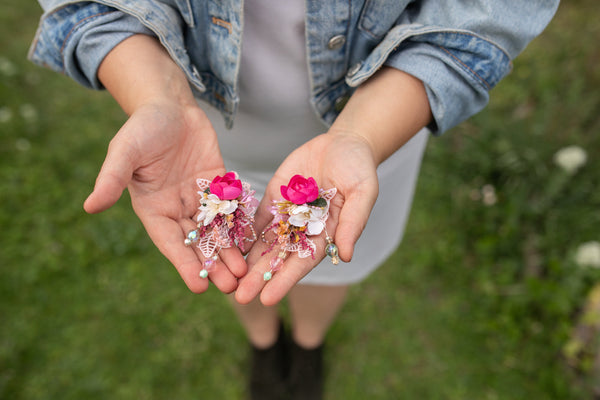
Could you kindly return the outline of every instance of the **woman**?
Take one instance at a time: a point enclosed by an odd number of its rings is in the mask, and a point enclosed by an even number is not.
[[[236,170],[263,198],[254,222],[258,233],[272,221],[269,204],[281,197],[280,187],[296,174],[314,178],[321,189],[335,188],[326,229],[338,248],[343,265],[332,267],[325,259],[325,234],[316,238],[316,258],[287,257],[283,267],[267,282],[264,278],[273,255],[263,254],[269,245],[258,240],[245,259],[237,248],[223,249],[209,278],[223,293],[235,293],[233,303],[253,347],[252,397],[257,399],[284,398],[290,390],[293,399],[319,399],[322,393],[321,350],[327,330],[344,301],[348,285],[366,278],[398,245],[408,213],[423,150],[429,133],[440,134],[482,109],[488,101],[488,92],[509,72],[512,59],[549,23],[559,1],[516,1],[436,2],[431,1],[269,2],[257,0],[222,2],[184,0],[75,2],[57,0],[41,2],[46,12],[29,55],[33,61],[62,72],[90,88],[106,88],[130,117],[112,140],[93,192],[84,205],[90,214],[112,207],[126,186],[130,191],[133,207],[157,247],[172,262],[191,291],[201,294],[209,283],[199,276],[204,260],[197,248],[183,246],[186,233],[195,227],[193,219],[198,207],[196,179],[222,176],[227,170]],[[292,316],[292,357],[287,360],[283,330],[275,305],[287,295]]]

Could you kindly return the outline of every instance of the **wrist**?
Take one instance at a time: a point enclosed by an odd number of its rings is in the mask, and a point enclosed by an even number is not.
[[[171,58],[164,48],[156,38],[141,34],[130,37],[120,43],[105,57],[98,70],[98,78],[121,106],[126,113],[130,115],[137,109],[145,105],[167,102],[178,104],[182,106],[190,106],[196,103],[184,73]]]
[[[381,155],[378,150],[378,146],[372,141],[372,137],[370,135],[355,130],[351,130],[346,127],[334,124],[327,132],[328,136],[332,137],[333,141],[340,140],[353,143],[364,148],[373,160],[374,165],[379,165],[383,160]]]
[[[424,84],[416,78],[402,71],[388,67],[384,67],[359,87],[350,99],[332,126],[331,131],[359,137],[365,140],[369,146],[377,164],[382,162],[402,146],[431,121],[432,116]]]

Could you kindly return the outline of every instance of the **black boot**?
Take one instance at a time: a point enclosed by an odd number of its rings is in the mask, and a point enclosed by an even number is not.
[[[314,349],[305,349],[292,342],[290,380],[291,400],[321,400],[323,395],[323,344]]]
[[[286,339],[283,324],[281,324],[278,338],[275,344],[269,348],[265,349],[258,349],[252,346],[251,363],[250,388],[250,396],[251,400],[285,400],[289,399],[287,383],[288,367],[288,357],[286,353]]]

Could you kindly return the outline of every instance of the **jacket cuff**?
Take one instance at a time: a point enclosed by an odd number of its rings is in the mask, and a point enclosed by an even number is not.
[[[97,77],[97,72],[101,63],[108,53],[122,41],[137,33],[153,35],[151,31],[145,27],[134,17],[107,6],[96,3],[77,3],[59,9],[45,16],[42,21],[37,37],[30,50],[29,58],[35,63],[67,75],[84,86],[95,89],[103,88]]]
[[[510,72],[512,65],[507,54],[487,41],[469,36],[464,37],[457,33],[456,41],[469,40],[471,45],[470,51],[460,51],[461,46],[442,46],[436,42],[434,35],[421,35],[417,40],[405,41],[389,56],[385,64],[415,76],[424,83],[434,120],[428,128],[436,135],[440,135],[483,109],[489,101],[489,91],[505,76]],[[444,38],[444,45],[449,44],[447,34]],[[473,46],[480,47],[474,51]]]

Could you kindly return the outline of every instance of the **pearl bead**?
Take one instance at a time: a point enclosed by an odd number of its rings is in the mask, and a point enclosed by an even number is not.
[[[326,249],[326,253],[329,257],[333,257],[338,255],[338,250],[337,246],[333,243],[331,243],[327,245]]]
[[[331,257],[331,262],[335,265],[339,264],[338,249],[337,244],[336,246],[330,238],[327,238],[328,243],[326,246],[325,251],[327,255],[327,256]]]

